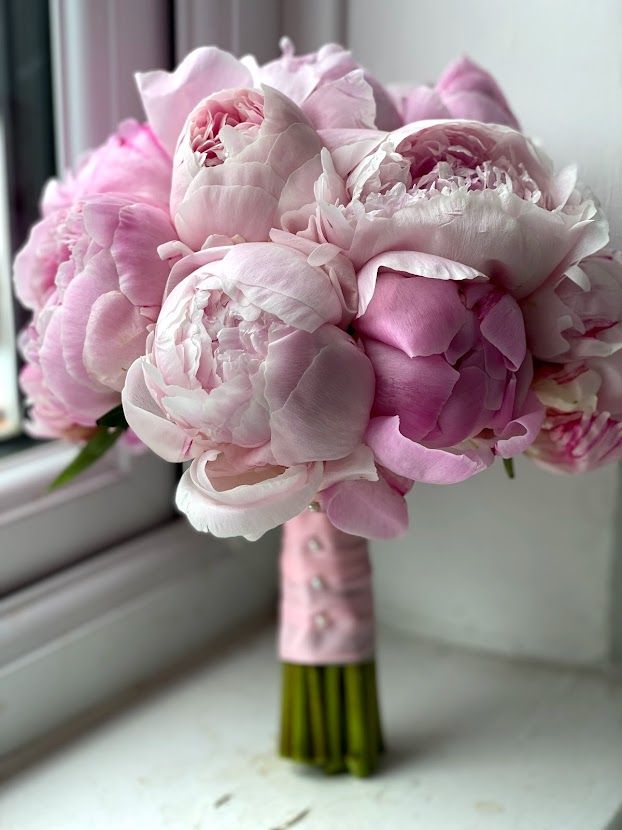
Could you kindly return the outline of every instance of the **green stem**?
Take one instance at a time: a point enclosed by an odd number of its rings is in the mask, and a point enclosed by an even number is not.
[[[292,713],[293,709],[292,682],[292,666],[287,663],[282,663],[282,688],[281,711],[281,726],[279,750],[280,754],[285,757],[291,757],[292,751]]]
[[[292,674],[292,758],[304,763],[308,763],[310,759],[309,732],[309,723],[305,676],[305,666],[292,664],[291,668]]]
[[[347,771],[353,775],[363,777],[370,775],[377,767],[379,753],[383,750],[377,694],[375,664],[370,662],[360,664],[313,666],[285,663],[283,667],[283,684],[281,718],[281,732],[279,746],[281,755],[299,762],[320,767],[327,775]]]
[[[342,713],[343,708],[342,699],[342,679],[340,667],[335,665],[324,666],[325,707],[328,750],[328,758],[325,768],[326,774],[335,774],[346,770],[343,754],[343,739],[344,731]]]

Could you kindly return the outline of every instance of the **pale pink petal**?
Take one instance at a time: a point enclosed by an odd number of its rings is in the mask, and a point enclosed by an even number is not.
[[[154,399],[146,385],[143,370],[144,358],[139,358],[129,368],[122,394],[122,400],[125,417],[129,425],[140,439],[151,449],[167,461],[178,462],[187,460],[191,457],[192,443],[187,433],[167,418]]]
[[[266,363],[266,399],[270,407],[271,447],[277,463],[287,465],[318,460],[331,460],[345,457],[359,444],[367,425],[374,392],[374,373],[367,357],[343,331],[331,326],[324,326],[312,335],[300,331],[289,334],[270,346]],[[292,390],[285,401],[274,399],[270,379],[273,374],[281,385],[290,372]],[[296,353],[309,351],[304,341],[314,340],[316,354],[302,373],[296,363]]]
[[[322,491],[341,481],[356,480],[365,480],[374,481],[378,480],[378,473],[373,453],[366,445],[360,444],[354,451],[344,458],[325,462],[324,471],[321,485],[319,489]]]
[[[147,117],[156,134],[172,155],[175,148],[178,136],[189,113],[201,99],[221,89],[252,86],[252,78],[247,68],[231,54],[212,46],[198,48],[188,54],[173,72],[157,70],[136,74],[136,80]]]
[[[227,469],[225,464],[216,463],[210,465],[211,458],[209,454],[197,457],[182,477],[177,488],[176,505],[186,515],[193,527],[202,532],[209,532],[216,536],[243,536],[250,540],[256,540],[269,530],[280,525],[302,512],[314,498],[322,478],[323,465],[320,461],[309,465],[300,465],[287,468],[271,467],[258,468],[242,472]]]
[[[270,243],[237,245],[233,246],[220,265],[208,266],[211,271],[221,276],[226,287],[240,292],[254,304],[289,324],[304,331],[312,332],[324,323],[340,323],[343,311],[339,296],[333,288],[326,272],[320,268],[309,265],[304,255],[293,249],[277,244]]]
[[[491,464],[494,458],[491,452],[485,448],[458,450],[431,449],[408,439],[400,431],[399,416],[373,418],[367,431],[365,440],[374,452],[378,463],[399,475],[420,482],[438,484],[448,484],[461,482],[480,472]]]
[[[115,266],[108,250],[102,250],[87,261],[84,270],[75,276],[66,289],[62,305],[63,318],[62,333],[62,342],[64,361],[69,373],[80,381],[86,383],[90,382],[83,360],[84,342],[92,305],[103,294],[118,290],[118,278]]]
[[[358,273],[359,293],[359,316],[365,313],[375,291],[378,273],[381,268],[436,280],[455,281],[485,279],[485,275],[480,271],[459,261],[455,261],[430,253],[428,254],[407,249],[403,250],[391,250],[376,256],[364,265]],[[417,290],[415,287],[407,290]],[[381,231],[380,224],[377,229]]]
[[[120,392],[123,388],[127,372],[133,361],[144,353],[148,320],[119,290],[103,294],[97,298],[91,307],[84,340],[83,359],[86,370],[91,376],[104,385]]]
[[[117,267],[119,284],[121,290],[135,306],[161,306],[164,289],[170,270],[170,264],[160,259],[157,253],[158,246],[174,238],[176,234],[167,212],[145,204],[134,204],[122,208],[119,213],[118,224],[111,246],[111,253]]]
[[[482,334],[507,360],[511,369],[516,371],[524,361],[526,353],[526,341],[524,321],[519,307],[510,295],[504,295],[485,315],[480,323],[480,329]]]
[[[371,86],[367,83],[362,70],[354,70],[345,76],[318,87],[302,104],[302,108],[316,129],[322,129],[334,127],[347,128],[375,128],[376,107]]]
[[[364,277],[361,286],[361,309],[365,308],[373,292],[376,269],[367,263],[383,251],[414,250],[461,263],[487,276],[517,298],[526,297],[554,273],[560,273],[575,260],[594,252],[604,245],[608,237],[607,224],[602,214],[594,209],[593,217],[576,223],[575,217],[544,210],[512,193],[456,191],[420,201],[398,211],[390,218],[379,217],[358,224],[348,255]]]
[[[543,407],[534,394],[530,393],[523,408],[523,412],[508,423],[500,434],[495,444],[495,452],[503,458],[509,458],[521,454],[535,441],[543,424],[545,412]]]
[[[323,507],[332,524],[344,532],[373,539],[389,539],[404,535],[408,528],[408,511],[405,499],[401,494],[390,486],[384,478],[380,477],[377,481],[347,481],[334,485],[322,494]]]
[[[95,420],[117,405],[119,401],[118,393],[88,383],[88,378],[77,380],[67,371],[62,348],[61,335],[65,314],[65,309],[57,309],[47,327],[40,351],[40,363],[45,383],[49,390],[71,414],[71,421],[86,426],[92,426]]]
[[[184,200],[180,205],[175,216],[175,224],[179,237],[194,250],[200,250],[209,235],[218,234],[230,239],[239,237],[248,242],[267,240],[277,208],[277,199],[265,190],[260,188],[244,185],[222,186],[203,186]]]

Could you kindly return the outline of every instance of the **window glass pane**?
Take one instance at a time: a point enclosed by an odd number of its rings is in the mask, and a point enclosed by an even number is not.
[[[54,172],[54,137],[53,133],[48,3],[41,0],[3,0],[0,6],[0,440],[19,434],[19,398],[17,386],[18,359],[15,346],[15,332],[25,322],[26,314],[14,302],[11,285],[12,257],[27,235],[30,225],[37,219],[39,197],[44,183]]]

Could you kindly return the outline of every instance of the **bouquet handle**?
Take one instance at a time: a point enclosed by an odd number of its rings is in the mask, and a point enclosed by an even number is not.
[[[282,699],[279,750],[281,755],[301,763],[314,765],[328,774],[347,772],[357,776],[368,776],[374,771],[383,748],[376,677],[372,578],[367,541],[336,529],[320,510],[309,509],[284,525],[281,555],[281,591],[279,651],[282,662]]]

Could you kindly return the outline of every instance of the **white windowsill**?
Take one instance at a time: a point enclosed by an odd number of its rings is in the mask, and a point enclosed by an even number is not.
[[[326,779],[295,767],[274,756],[280,675],[274,654],[274,631],[267,629],[207,658],[192,670],[14,774],[0,800],[0,825],[6,830],[111,830],[275,830],[292,826],[304,830],[484,830],[616,830],[622,826],[622,719],[620,715],[622,678],[519,663],[464,652],[383,632],[380,645],[383,708],[389,752],[382,773],[370,780]]]

